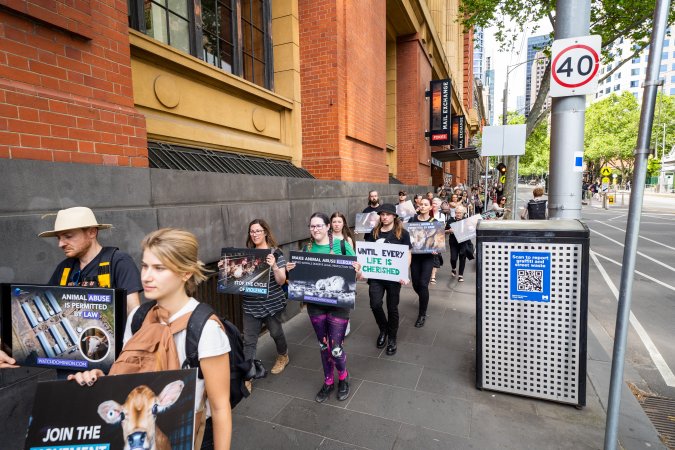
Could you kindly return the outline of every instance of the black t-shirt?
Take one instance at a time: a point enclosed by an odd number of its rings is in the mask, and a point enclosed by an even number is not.
[[[363,213],[377,212],[379,205],[375,207],[369,205],[365,208],[364,209],[362,212]]]
[[[410,236],[407,230],[403,229],[402,231],[401,238],[396,238],[393,228],[389,231],[380,231],[376,240],[370,232],[364,236],[365,241],[370,242],[375,242],[384,239],[384,243],[393,244],[407,245],[410,249],[412,246]]]
[[[141,282],[139,270],[132,258],[127,254],[120,251],[116,251],[113,256],[111,263],[111,288],[126,289],[127,295],[138,292],[143,290]],[[77,285],[90,280],[97,281],[98,269],[101,253],[80,270],[77,261],[69,272],[68,283],[72,282]],[[64,268],[69,266],[73,263],[72,259],[68,258],[59,263],[47,284],[56,286],[59,285]]]

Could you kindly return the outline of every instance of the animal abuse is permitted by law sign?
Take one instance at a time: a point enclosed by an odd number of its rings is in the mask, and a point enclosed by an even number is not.
[[[137,374],[100,377],[92,386],[82,386],[73,381],[47,381],[38,383],[24,450],[121,450],[126,449],[193,450],[197,369],[188,369]]]
[[[356,272],[353,264],[358,258],[351,256],[290,251],[291,262],[296,264],[295,268],[289,271],[289,300],[303,301],[309,303],[344,308],[355,309]]]

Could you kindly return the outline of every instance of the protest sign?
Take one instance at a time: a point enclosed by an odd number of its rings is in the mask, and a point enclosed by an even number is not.
[[[459,243],[472,239],[476,238],[476,230],[478,221],[482,219],[481,214],[476,214],[460,221],[454,222],[450,225],[454,235],[458,242]]]
[[[409,249],[407,245],[393,244],[389,244],[382,242],[374,242],[358,241],[357,246],[357,259],[362,267],[363,276],[370,279],[376,279],[394,281],[409,280]]]
[[[289,300],[294,300],[323,305],[354,309],[355,305],[356,273],[352,263],[358,260],[353,256],[290,251],[291,262],[296,263],[296,267],[289,272],[289,286],[288,290]]]
[[[87,450],[119,450],[131,448],[152,449],[193,450],[194,413],[197,369],[135,374],[99,377],[92,386],[81,386],[73,381],[47,381],[38,383],[25,445],[25,450],[54,450],[58,449]]]
[[[354,232],[363,234],[370,233],[373,228],[379,223],[379,216],[377,212],[372,212],[368,213],[360,213],[356,214],[355,221],[355,225]]]
[[[415,208],[412,201],[408,200],[402,203],[396,205],[396,211],[400,219],[404,222],[408,222],[416,213]]]
[[[267,297],[269,288],[270,272],[270,267],[266,262],[267,255],[269,255],[272,250],[264,250],[243,248],[223,248],[221,251],[221,264],[219,270],[219,276],[217,290],[220,293],[231,294],[245,294],[249,296],[263,297]]]
[[[410,235],[413,254],[420,254],[445,251],[445,223],[440,221],[434,222],[409,222],[404,224]]]
[[[126,291],[100,288],[6,284],[1,289],[4,309],[3,316],[7,315],[11,326],[3,328],[3,340],[12,350],[12,354],[19,365],[68,369],[79,371],[97,369],[107,372],[121,349],[121,345],[126,307]],[[5,309],[9,304],[9,312]]]

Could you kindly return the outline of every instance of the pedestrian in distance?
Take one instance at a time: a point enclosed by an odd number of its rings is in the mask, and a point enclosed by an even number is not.
[[[272,272],[269,281],[267,296],[263,298],[242,294],[243,322],[243,348],[245,360],[254,361],[256,355],[258,339],[263,323],[265,323],[275,344],[277,352],[276,360],[271,370],[271,374],[280,374],[289,363],[288,347],[283,329],[281,316],[286,306],[286,297],[282,288],[286,281],[286,262],[268,223],[262,219],[254,219],[249,224],[245,247],[271,251],[266,258],[266,262],[271,268]],[[245,381],[247,389],[252,393],[252,381]]]
[[[45,231],[39,234],[41,238],[54,237],[58,238],[58,246],[64,252],[66,259],[59,263],[46,284],[54,286],[68,286],[99,287],[119,289],[125,289],[127,294],[127,313],[140,304],[139,293],[142,289],[139,271],[136,264],[130,256],[114,247],[103,247],[98,240],[99,230],[112,228],[111,224],[99,224],[91,208],[84,207],[73,207],[58,211],[53,230]]]
[[[421,194],[415,194],[413,201],[413,205],[417,213],[419,213],[419,206],[421,201],[423,197]]]
[[[401,286],[408,284],[409,280],[394,281],[375,279],[368,279],[370,306],[379,329],[379,334],[376,341],[377,348],[386,348],[386,354],[391,356],[397,352],[397,331],[399,327],[399,314],[398,309]],[[412,246],[409,234],[404,228],[394,206],[390,204],[383,204],[378,211],[380,218],[379,224],[375,226],[371,232],[365,235],[365,240],[369,242],[383,242],[389,244],[407,245],[410,250]],[[383,299],[386,294],[387,315],[383,308]],[[408,251],[408,264],[410,264],[411,255]]]
[[[324,372],[324,383],[314,399],[320,403],[326,401],[334,389],[334,372],[337,368],[338,376],[337,400],[344,401],[350,396],[349,375],[346,364],[346,353],[343,347],[346,328],[349,320],[349,309],[308,303],[307,310],[311,322],[319,342],[322,364]],[[311,236],[309,244],[302,249],[311,253],[334,254],[341,254],[341,245],[339,241],[332,238],[329,232],[330,222],[329,217],[322,213],[314,213],[310,218],[309,228]],[[346,255],[355,256],[354,249],[345,241]],[[358,279],[361,275],[361,266],[357,261],[353,263]],[[296,263],[288,262],[286,268],[290,271],[294,270]]]
[[[373,190],[369,192],[368,197],[368,206],[361,212],[364,213],[368,213],[377,211],[377,209],[380,205],[379,200],[379,195],[377,191]]]
[[[434,263],[434,256],[436,252],[424,254],[412,254],[410,271],[413,288],[417,294],[419,306],[418,317],[415,323],[415,327],[420,328],[425,324],[429,299],[429,286],[431,279]],[[419,214],[411,218],[409,222],[436,222],[436,220],[431,214],[431,202],[425,198],[420,203],[420,210]]]
[[[455,216],[449,219],[446,226],[449,233],[449,244],[451,255],[451,271],[452,277],[458,277],[458,282],[463,282],[464,280],[463,274],[464,272],[467,256],[470,249],[468,248],[470,241],[458,242],[451,227],[452,223],[458,222],[464,219],[465,210],[463,206],[459,205],[455,210]],[[459,267],[456,266],[459,261]],[[456,272],[458,268],[460,272]]]
[[[405,191],[399,191],[398,195],[399,199],[398,203],[401,204],[405,203],[407,200],[407,192]]]
[[[126,325],[122,354],[111,369],[111,373],[132,373],[115,371],[118,364],[126,364],[127,369],[134,364],[128,360],[122,361],[126,346],[133,338],[160,324],[167,324],[165,333],[170,333],[173,342],[169,342],[178,358],[178,367],[182,367],[186,359],[186,320],[200,303],[192,296],[200,282],[206,279],[203,263],[198,260],[198,241],[193,234],[184,230],[165,228],[149,233],[142,241],[143,255],[141,269],[141,277],[146,299],[157,301],[156,305],[150,310],[136,334],[132,332],[131,324],[138,307],[132,311]],[[205,394],[206,400],[205,409],[207,417],[201,449],[230,449],[232,425],[230,399],[230,368],[229,361],[230,343],[221,325],[214,320],[208,320],[202,331],[198,344],[199,367],[203,377],[197,380],[197,406],[203,404],[201,400]],[[67,376],[69,380],[73,380],[83,386],[92,385],[105,374],[101,370],[95,369]],[[171,326],[179,322],[183,323],[183,331],[173,330]]]
[[[538,186],[533,189],[533,199],[529,200],[521,215],[521,219],[526,220],[528,219],[533,220],[546,220],[548,217],[547,204],[547,200],[543,199],[544,191],[543,187]]]
[[[510,212],[511,210],[504,205],[506,205],[507,197],[505,196],[501,196],[498,201],[492,205],[492,210],[495,211],[497,220],[498,219],[503,219],[506,213]]]
[[[432,208],[429,214],[432,216],[438,221],[445,223],[447,220],[447,215],[443,212],[441,207],[443,202],[440,198],[436,197],[432,201]],[[430,282],[430,284],[436,284],[436,275],[439,268],[443,266],[444,261],[443,260],[442,255],[437,253],[438,254],[434,254],[434,260],[432,272]]]

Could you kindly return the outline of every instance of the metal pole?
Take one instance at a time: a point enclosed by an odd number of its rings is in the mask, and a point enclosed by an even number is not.
[[[483,204],[483,211],[487,213],[488,193],[488,178],[489,160],[489,156],[486,157],[485,172],[485,188]]]
[[[656,98],[659,83],[658,78],[664,37],[671,0],[657,0],[654,15],[648,63],[644,88],[637,144],[635,151],[635,166],[628,215],[617,314],[613,352],[604,446],[604,450],[615,450],[617,445],[617,437],[625,355],[635,263],[645,184],[645,180]]]
[[[549,167],[552,169],[549,178],[550,187],[548,200],[549,218],[554,219],[581,219],[581,196],[582,172],[574,172],[574,152],[584,148],[584,128],[586,95],[565,97],[552,98],[551,115],[551,146]],[[556,8],[555,39],[562,39],[589,35],[590,19],[590,0],[558,0]]]
[[[516,155],[515,159],[516,163],[515,184],[513,199],[512,217],[512,221],[516,219],[516,213],[518,193],[517,194],[518,186],[518,181],[519,159],[519,155]]]

